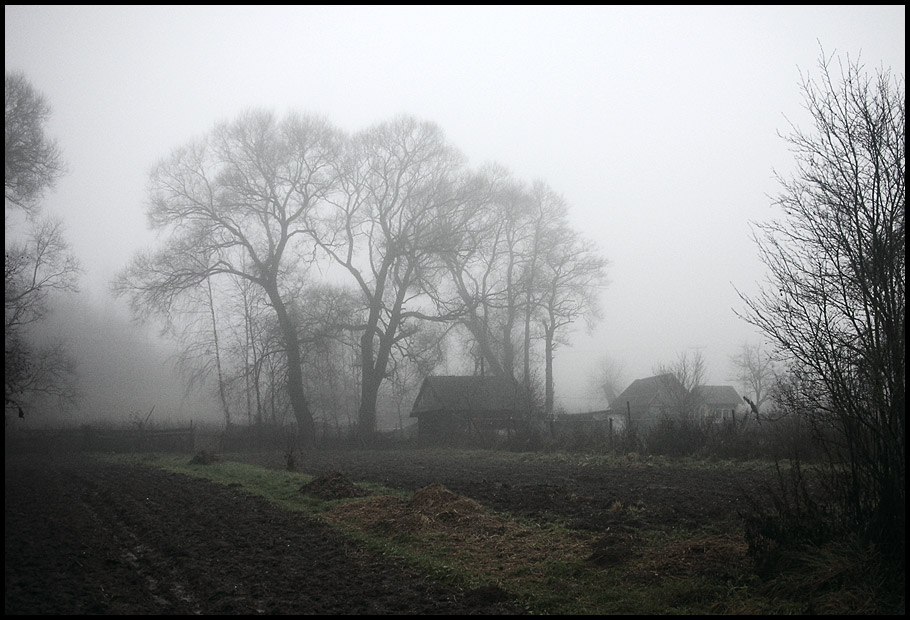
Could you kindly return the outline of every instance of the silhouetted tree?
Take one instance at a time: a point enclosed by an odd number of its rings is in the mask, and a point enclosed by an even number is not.
[[[701,403],[699,397],[699,388],[705,384],[706,374],[706,364],[704,356],[699,349],[691,356],[686,352],[679,354],[673,363],[662,363],[652,370],[655,376],[672,375],[677,379],[679,383],[666,383],[668,398],[672,401],[669,405],[674,414],[681,420],[688,422],[695,422],[695,415]]]
[[[274,312],[283,337],[287,362],[287,388],[301,441],[308,446],[314,442],[313,418],[304,392],[297,327],[288,306],[287,278],[298,270],[312,248],[301,247],[300,242],[307,240],[307,215],[335,189],[338,139],[335,131],[322,119],[290,115],[279,122],[271,112],[249,111],[232,122],[219,124],[205,137],[180,148],[158,165],[151,175],[149,217],[152,227],[170,233],[163,247],[154,252],[138,254],[113,285],[116,293],[129,296],[134,312],[142,316],[154,311],[167,317],[179,296],[208,279],[225,274],[246,280],[262,290]]]
[[[546,243],[541,245],[541,257],[535,264],[539,271],[534,288],[540,291],[538,305],[544,341],[545,381],[544,413],[552,414],[555,390],[553,376],[553,360],[557,345],[566,342],[564,330],[579,319],[584,318],[591,326],[599,316],[599,294],[606,282],[606,261],[595,246],[563,224],[549,228]]]
[[[328,255],[351,276],[361,296],[366,315],[361,330],[361,361],[362,377],[358,425],[363,441],[369,441],[376,427],[376,405],[380,387],[386,377],[396,344],[416,330],[416,320],[444,319],[427,313],[422,282],[434,252],[444,243],[445,229],[439,225],[447,213],[464,200],[456,180],[464,158],[445,142],[442,132],[434,125],[405,116],[365,130],[353,138],[339,176],[339,193],[320,221],[312,227],[313,238]]]
[[[10,239],[16,236],[10,211],[24,213],[28,230],[24,240],[12,240],[5,249],[5,403],[20,406],[34,396],[45,394],[69,401],[75,398],[75,363],[61,342],[40,343],[36,329],[48,312],[50,296],[55,293],[75,291],[79,267],[64,237],[62,222],[57,218],[39,218],[41,199],[47,189],[51,188],[64,169],[57,145],[44,134],[44,127],[51,109],[42,95],[36,91],[22,74],[7,72],[5,86],[5,202],[6,214],[5,233]]]
[[[45,135],[45,125],[50,116],[51,109],[44,96],[36,90],[22,73],[7,71],[5,79],[5,201],[28,212],[37,210],[39,201],[46,191],[52,187],[65,170],[57,143]]]
[[[626,383],[623,377],[624,371],[621,364],[615,360],[605,355],[598,359],[589,377],[589,383],[592,390],[600,397],[604,398],[606,407],[611,407],[614,401],[624,388]]]
[[[885,69],[869,76],[860,63],[848,60],[836,67],[830,58],[821,57],[818,78],[803,77],[802,87],[805,103],[815,123],[812,132],[793,127],[787,138],[798,164],[792,179],[778,177],[783,189],[776,202],[784,211],[783,219],[756,225],[754,238],[769,273],[766,287],[755,297],[741,295],[747,306],[744,318],[764,332],[788,367],[792,400],[781,404],[809,417],[830,451],[832,476],[847,519],[904,556],[905,508],[905,323],[906,319],[905,138],[905,95],[902,77],[893,79]]]
[[[730,358],[734,368],[733,380],[738,381],[743,388],[744,399],[748,403],[757,421],[761,421],[761,409],[768,402],[776,375],[773,359],[768,353],[762,350],[761,345],[755,344],[743,343],[739,353]]]

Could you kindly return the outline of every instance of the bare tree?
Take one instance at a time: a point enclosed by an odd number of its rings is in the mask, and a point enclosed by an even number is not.
[[[542,293],[539,304],[545,351],[545,399],[544,410],[547,415],[552,414],[554,397],[553,360],[557,345],[566,342],[563,331],[580,318],[584,317],[590,326],[599,316],[599,294],[606,281],[606,261],[599,253],[596,247],[565,226],[549,231],[549,242],[542,254],[539,286]]]
[[[76,291],[75,275],[79,272],[78,263],[69,251],[69,247],[63,235],[63,225],[59,219],[48,218],[32,224],[30,240],[26,244],[14,242],[6,249],[5,276],[6,329],[17,330],[44,318],[48,310],[48,298],[51,292]]]
[[[53,218],[39,218],[40,200],[46,190],[51,188],[64,169],[56,144],[45,135],[44,126],[51,111],[43,96],[35,90],[22,74],[6,72],[5,151],[5,208],[26,213],[28,230],[24,240],[14,240],[7,244],[5,251],[5,402],[20,407],[33,396],[47,393],[72,402],[75,396],[75,365],[61,342],[39,343],[36,328],[48,312],[50,295],[57,293],[75,291],[79,267],[64,237],[61,220]],[[7,212],[5,231],[9,239],[16,237]]]
[[[604,280],[605,261],[568,226],[566,201],[540,180],[528,188],[514,181],[504,169],[492,167],[482,172],[472,207],[461,212],[465,219],[447,237],[453,241],[439,253],[448,273],[448,280],[462,306],[459,322],[470,335],[473,349],[490,374],[523,379],[526,389],[531,390],[533,340],[544,340],[546,410],[552,410],[553,394],[552,362],[556,346],[561,342],[562,330],[583,315],[596,317],[598,291]],[[523,360],[523,367],[518,365],[519,355]]]
[[[673,375],[679,383],[668,384],[668,397],[673,401],[670,406],[681,420],[688,421],[694,421],[694,417],[701,403],[699,399],[699,388],[705,384],[706,364],[704,357],[700,349],[697,349],[691,357],[688,352],[679,354],[675,362],[659,364],[653,371],[656,376],[665,375]]]
[[[755,225],[754,238],[769,274],[766,287],[754,298],[740,294],[747,306],[743,318],[763,331],[786,363],[792,383],[800,388],[791,405],[810,418],[831,452],[831,475],[842,498],[842,509],[850,521],[900,553],[902,562],[905,521],[905,323],[906,319],[905,226],[905,97],[903,80],[882,69],[870,76],[858,61],[839,62],[821,56],[818,78],[802,77],[804,102],[814,121],[813,132],[794,127],[786,138],[798,162],[793,178],[778,177],[783,188],[777,202],[785,214],[781,220]]]
[[[314,229],[313,238],[333,261],[349,273],[361,295],[366,315],[365,323],[357,326],[362,331],[361,345],[362,389],[358,421],[363,440],[368,441],[376,428],[376,405],[380,387],[386,376],[396,343],[410,334],[418,320],[446,318],[427,314],[423,284],[433,255],[444,242],[446,214],[463,201],[453,180],[464,159],[447,144],[441,132],[435,125],[405,116],[361,132],[351,143],[340,180],[340,190],[329,212]]]
[[[730,358],[734,368],[734,375],[732,379],[740,383],[743,389],[743,398],[750,407],[755,416],[757,422],[761,421],[760,414],[763,406],[768,402],[775,379],[776,373],[773,359],[767,352],[763,351],[760,344],[743,343],[739,353]]]
[[[180,148],[156,167],[151,176],[149,219],[154,228],[170,232],[165,245],[156,252],[139,254],[113,284],[116,293],[129,296],[134,312],[140,315],[155,311],[167,317],[179,296],[213,276],[230,275],[250,282],[264,292],[280,326],[287,358],[287,388],[302,443],[309,445],[314,441],[313,418],[303,389],[300,346],[293,314],[289,312],[286,281],[298,269],[310,250],[298,242],[307,239],[307,216],[335,188],[338,139],[334,130],[322,119],[290,115],[279,122],[271,112],[249,111],[234,122],[220,124],[204,138]]]
[[[607,356],[603,356],[596,363],[589,377],[589,383],[592,390],[604,399],[607,407],[610,407],[615,399],[622,391],[626,384],[624,378],[624,370],[621,364]]]
[[[175,332],[181,349],[177,357],[177,363],[182,375],[185,379],[187,394],[199,384],[204,384],[214,373],[217,384],[216,390],[222,409],[226,426],[230,426],[232,419],[228,391],[224,345],[223,324],[219,322],[215,291],[211,279],[207,279],[194,290],[187,290],[184,296],[184,304],[180,311],[182,320],[180,325],[171,324],[166,327]]]
[[[526,380],[530,379],[531,330],[537,326],[533,320],[540,291],[535,289],[540,247],[552,223],[553,211],[549,206],[535,201],[538,196],[516,181],[501,167],[491,166],[480,172],[475,199],[462,214],[463,218],[448,236],[451,241],[439,254],[448,274],[447,280],[463,310],[459,316],[459,323],[469,335],[471,346],[487,373],[517,378],[521,369]],[[524,368],[518,366],[519,356],[524,357]],[[518,332],[524,325],[523,339]]]
[[[411,333],[408,337],[397,344],[399,350],[397,355],[393,356],[393,363],[389,371],[389,384],[388,397],[395,411],[398,432],[403,432],[405,425],[404,419],[410,408],[424,379],[441,363],[445,356],[442,344],[447,330],[440,322],[425,322],[420,325],[420,329]]]
[[[300,296],[301,303],[295,304],[295,310],[305,351],[303,358],[306,385],[314,406],[314,416],[321,420],[325,432],[331,429],[339,434],[354,427],[361,391],[360,358],[358,333],[352,327],[362,323],[364,311],[358,291],[338,285],[322,283],[307,287]]]
[[[548,319],[556,319],[542,313],[544,309],[552,300],[555,282],[547,278],[555,273],[549,264],[551,258],[558,263],[556,246],[567,241],[570,236],[566,222],[567,206],[563,198],[541,181],[536,181],[527,194],[529,223],[527,227],[530,231],[524,254],[520,286],[524,296],[524,380],[526,389],[530,390],[532,335],[532,320],[543,316],[544,332],[548,337],[545,357],[547,366],[545,394],[546,414],[552,413],[552,359],[555,330],[547,332]]]
[[[45,125],[50,116],[51,109],[44,96],[36,90],[22,73],[7,71],[5,81],[5,201],[30,213],[38,209],[38,204],[45,191],[53,187],[56,181],[65,171],[57,143],[45,135]]]

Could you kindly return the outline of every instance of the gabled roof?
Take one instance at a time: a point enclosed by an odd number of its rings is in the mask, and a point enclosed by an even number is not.
[[[693,390],[700,401],[706,405],[713,408],[735,408],[743,404],[743,399],[732,386],[698,386]]]
[[[515,380],[508,377],[488,376],[430,376],[425,378],[413,407],[411,417],[424,413],[436,411],[463,411],[482,412],[505,411],[525,411],[529,403],[524,390]]]
[[[646,411],[653,404],[671,405],[672,399],[672,392],[685,389],[674,374],[666,374],[634,380],[614,401],[613,409],[623,412],[627,411],[627,406],[634,413],[640,414]]]

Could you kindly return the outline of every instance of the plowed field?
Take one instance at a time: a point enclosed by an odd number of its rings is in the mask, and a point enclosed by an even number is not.
[[[498,587],[463,589],[439,582],[390,557],[383,556],[345,538],[318,519],[283,510],[234,488],[146,466],[105,462],[78,455],[48,457],[7,455],[5,471],[5,614],[516,614],[523,610]],[[411,451],[314,452],[297,458],[298,470],[315,475],[338,471],[352,481],[373,481],[414,492],[435,482],[488,508],[543,522],[554,521],[595,535],[596,542],[583,551],[592,562],[609,562],[614,554],[629,553],[616,544],[618,533],[641,529],[669,529],[713,523],[737,533],[737,512],[745,507],[745,494],[767,480],[767,474],[709,468],[672,469],[641,464],[587,466],[415,450]],[[284,469],[281,455],[243,456],[243,460]],[[739,548],[736,561],[745,561]]]

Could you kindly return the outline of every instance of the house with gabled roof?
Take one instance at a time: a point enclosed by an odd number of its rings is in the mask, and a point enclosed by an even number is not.
[[[692,388],[702,418],[714,422],[721,422],[729,420],[735,420],[737,413],[745,413],[744,401],[734,388],[728,385],[703,385]]]
[[[498,436],[508,436],[529,426],[532,416],[532,400],[522,386],[510,377],[488,376],[428,376],[424,380],[409,416],[418,420],[418,443],[424,445],[487,445]]]
[[[686,389],[673,374],[669,373],[635,380],[614,400],[612,410],[625,414],[627,427],[643,430],[652,426],[663,417],[676,417],[680,415],[679,406],[686,394]]]

